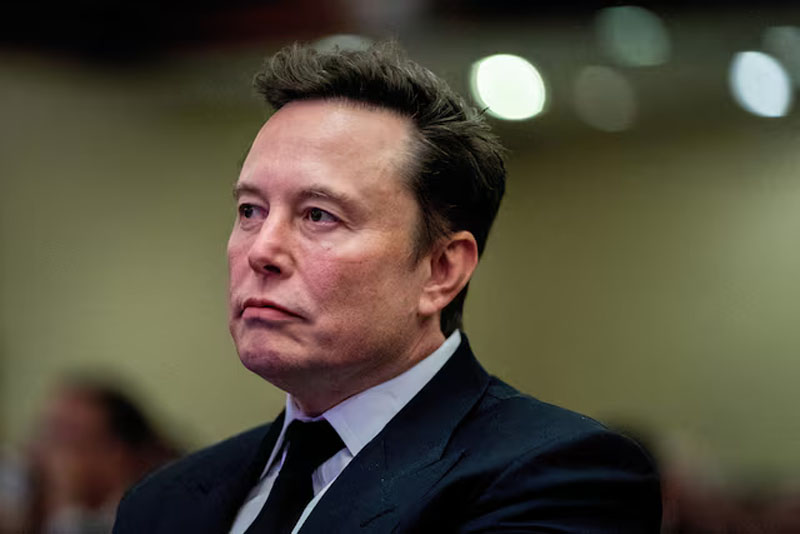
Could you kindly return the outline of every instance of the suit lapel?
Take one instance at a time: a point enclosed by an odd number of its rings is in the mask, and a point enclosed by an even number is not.
[[[240,450],[230,455],[234,459],[230,464],[219,466],[215,469],[198,470],[184,476],[182,482],[190,500],[188,523],[195,526],[193,532],[227,532],[248,493],[258,481],[274,446],[280,434],[283,424],[284,414],[282,413],[273,423],[264,427],[258,435],[240,445]],[[184,522],[183,527],[189,526]]]
[[[418,500],[458,462],[463,452],[446,449],[455,428],[484,393],[490,379],[474,357],[464,336],[461,344],[454,355],[433,378],[346,467],[313,510],[300,530],[302,534],[329,532],[331,524],[344,533],[381,524],[375,531],[383,531],[398,520],[396,512],[401,505]]]

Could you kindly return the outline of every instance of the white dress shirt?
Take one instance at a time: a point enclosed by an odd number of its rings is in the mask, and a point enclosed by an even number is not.
[[[425,386],[450,358],[462,341],[457,329],[437,350],[400,375],[348,398],[317,417],[308,417],[297,406],[291,396],[287,395],[285,416],[282,429],[259,481],[249,494],[238,512],[229,534],[243,534],[252,523],[265,504],[285,458],[284,438],[287,427],[295,418],[304,421],[327,420],[336,431],[344,443],[345,447],[321,465],[312,475],[314,497],[305,508],[293,530],[296,534],[310,513],[332,483],[362,448],[368,444],[404,406]]]

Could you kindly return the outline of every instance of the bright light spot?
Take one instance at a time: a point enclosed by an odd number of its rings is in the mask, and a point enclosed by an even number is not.
[[[800,87],[800,28],[789,26],[779,26],[777,27],[771,27],[766,30],[763,37],[763,45],[765,50],[779,60],[789,73],[793,80],[796,86]]]
[[[521,57],[507,54],[500,54],[484,58],[473,64],[471,72],[471,88],[474,97],[482,107],[486,107],[489,114],[505,120],[521,120],[533,117],[543,110],[546,99],[546,90],[542,77],[533,65]]]
[[[633,125],[636,115],[636,100],[634,91],[630,83],[622,75],[607,67],[597,66],[591,66],[583,68],[575,82],[574,93],[576,112],[588,124],[603,131],[616,132],[628,129]]]
[[[734,56],[730,69],[730,83],[734,98],[746,110],[757,115],[767,117],[777,117],[784,116],[789,110],[792,100],[792,87],[789,75],[779,62],[769,55],[759,52],[749,51],[738,53]]]
[[[670,40],[668,32],[660,18],[649,10],[635,6],[620,6],[607,8],[600,10],[597,16],[596,23],[600,44],[611,58],[623,65],[636,67],[660,65],[668,61],[670,54]]]
[[[353,50],[358,51],[367,49],[373,44],[372,40],[365,37],[353,34],[338,34],[322,38],[314,43],[312,47],[321,52],[333,52],[337,50]]]

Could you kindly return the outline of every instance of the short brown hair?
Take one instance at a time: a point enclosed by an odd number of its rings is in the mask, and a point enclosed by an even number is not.
[[[422,219],[416,245],[417,259],[429,251],[439,238],[460,230],[468,230],[475,238],[481,255],[505,190],[505,169],[502,156],[503,148],[480,113],[449,87],[446,82],[407,57],[395,42],[385,42],[372,46],[368,50],[321,52],[310,46],[296,44],[285,47],[266,60],[264,67],[255,78],[255,87],[275,110],[292,101],[316,99],[341,99],[390,110],[410,119],[416,127],[413,168],[410,173],[409,184],[421,208]],[[441,329],[446,336],[462,325],[463,306],[467,290],[466,286],[441,313]]]

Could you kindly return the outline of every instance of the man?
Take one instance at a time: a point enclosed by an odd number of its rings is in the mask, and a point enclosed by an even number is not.
[[[658,480],[649,461],[636,445],[587,418],[538,401],[487,375],[472,355],[466,337],[459,331],[464,297],[504,191],[505,174],[500,146],[484,122],[442,80],[404,57],[390,44],[364,51],[321,54],[300,45],[282,50],[269,60],[255,83],[276,111],[256,136],[235,188],[238,212],[228,245],[230,272],[230,329],[244,366],[288,393],[285,411],[277,420],[195,454],[154,475],[130,491],[119,508],[116,533],[244,532],[657,532],[660,519]]]

